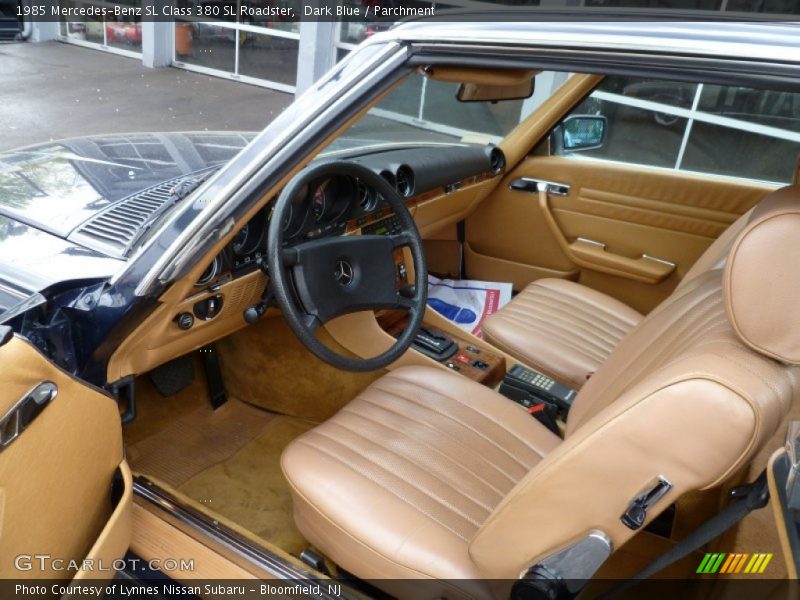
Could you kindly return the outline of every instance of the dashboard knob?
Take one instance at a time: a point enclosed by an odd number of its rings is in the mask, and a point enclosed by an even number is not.
[[[191,313],[187,312],[183,312],[176,316],[175,321],[179,328],[183,330],[188,330],[193,326],[194,322],[194,317]]]
[[[243,314],[244,320],[249,324],[254,324],[259,321],[265,311],[266,307],[261,303],[250,307],[245,310]]]

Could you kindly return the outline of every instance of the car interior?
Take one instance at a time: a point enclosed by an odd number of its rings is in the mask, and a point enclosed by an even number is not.
[[[430,579],[430,597],[498,597],[535,562],[599,529],[608,541],[608,555],[591,586],[632,575],[720,509],[731,488],[754,480],[783,441],[788,421],[797,419],[800,357],[794,305],[799,283],[776,274],[793,271],[799,256],[800,187],[790,185],[796,153],[775,180],[695,168],[667,168],[643,154],[626,161],[603,159],[615,143],[633,151],[618,124],[623,106],[615,113],[597,110],[596,90],[608,90],[613,78],[590,74],[430,65],[410,73],[310,153],[279,186],[265,193],[201,263],[167,289],[150,315],[117,347],[108,365],[107,381],[115,383],[123,414],[125,455],[136,478],[271,555],[319,577],[336,577],[368,595],[420,596],[407,580]],[[512,283],[511,302],[483,319],[480,332],[465,331],[425,302],[428,276]],[[157,522],[146,502],[136,501],[132,552],[145,558],[168,547],[180,557],[199,542]],[[712,544],[730,551],[783,553],[776,527],[767,511],[757,511]],[[463,111],[461,126],[445,124],[420,141],[414,136],[426,115],[406,110],[396,94],[405,88],[426,89],[431,112]],[[668,144],[687,145],[681,129],[664,116],[641,125]],[[669,566],[663,577],[695,578],[699,553]],[[685,165],[699,164],[719,148],[682,147]],[[768,574],[773,579],[787,576],[786,566],[776,557]],[[634,500],[644,492],[652,495],[639,514]],[[481,119],[492,122],[478,133],[464,131]],[[547,400],[544,410],[530,404],[530,393]]]

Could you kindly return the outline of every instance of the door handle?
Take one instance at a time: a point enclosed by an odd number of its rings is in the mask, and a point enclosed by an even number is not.
[[[0,452],[6,448],[22,434],[34,420],[57,395],[58,389],[55,383],[49,381],[45,381],[40,383],[20,398],[0,419]]]
[[[514,180],[509,184],[509,188],[516,191],[522,191],[532,193],[538,193],[541,184],[545,186],[545,190],[547,194],[557,196],[565,196],[569,195],[570,189],[570,185],[546,180],[522,177]]]

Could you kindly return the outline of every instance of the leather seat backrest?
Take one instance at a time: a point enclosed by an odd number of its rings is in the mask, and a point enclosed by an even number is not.
[[[772,435],[800,393],[800,283],[800,188],[785,188],[769,196],[753,212],[747,225],[734,242],[725,269],[708,270],[683,286],[646,317],[621,343],[581,390],[570,413],[565,441],[515,486],[470,541],[470,554],[485,578],[515,578],[542,557],[598,528],[605,532],[617,549],[635,533],[619,520],[632,499],[657,476],[664,476],[674,487],[648,514],[649,520],[686,492],[716,486],[744,466]]]
[[[735,240],[748,224],[752,217],[755,207],[742,215],[723,232],[703,253],[692,266],[683,278],[679,283],[676,289],[679,290],[698,276],[709,271],[723,267],[724,263]]]

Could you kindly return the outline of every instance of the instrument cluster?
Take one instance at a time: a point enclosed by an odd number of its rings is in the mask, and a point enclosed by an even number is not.
[[[285,238],[290,242],[303,241],[330,234],[338,235],[344,232],[348,221],[365,216],[375,211],[384,204],[382,197],[369,187],[354,178],[346,176],[336,176],[312,183],[301,190],[293,200],[283,226]],[[236,271],[258,263],[260,259],[266,256],[267,232],[274,204],[270,202],[265,209],[261,211],[237,233],[230,245],[233,270]]]

